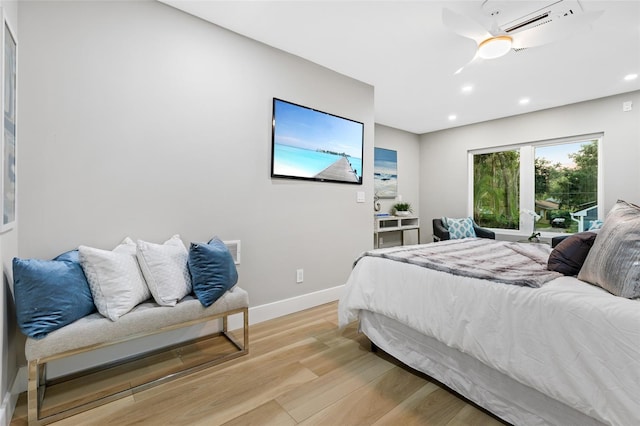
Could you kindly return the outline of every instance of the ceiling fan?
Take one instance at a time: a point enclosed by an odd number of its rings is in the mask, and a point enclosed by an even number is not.
[[[462,67],[455,72],[456,75],[472,63],[482,59],[493,59],[503,56],[513,49],[520,49],[536,47],[559,41],[587,29],[592,22],[602,15],[603,11],[582,11],[580,4],[576,1],[559,6],[563,1],[550,2],[548,7],[539,9],[502,23],[498,22],[500,12],[499,5],[508,2],[484,1],[483,8],[492,21],[491,28],[488,28],[480,22],[470,17],[455,12],[447,8],[443,8],[442,17],[444,25],[457,34],[475,41],[477,46],[474,56]],[[511,4],[524,4],[519,2],[511,2]]]

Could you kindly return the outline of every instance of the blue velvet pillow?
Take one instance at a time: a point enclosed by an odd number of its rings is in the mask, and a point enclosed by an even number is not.
[[[206,244],[202,243],[191,243],[188,258],[188,264],[192,280],[192,286],[195,294],[204,307],[208,307],[224,294],[229,289],[237,283],[238,276],[233,257],[223,242],[216,237]]]
[[[83,271],[78,261],[77,250],[63,254],[52,260],[26,259],[13,258],[14,292],[18,324],[24,334],[37,339],[45,337],[48,333],[73,322],[95,311],[92,295]]]

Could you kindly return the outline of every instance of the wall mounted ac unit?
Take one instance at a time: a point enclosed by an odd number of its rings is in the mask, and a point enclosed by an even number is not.
[[[514,33],[538,26],[546,24],[555,20],[561,19],[566,16],[583,12],[582,6],[578,0],[532,1],[520,2],[522,1],[501,1],[487,0],[482,5],[483,12],[491,17],[497,25],[500,30],[507,33]]]

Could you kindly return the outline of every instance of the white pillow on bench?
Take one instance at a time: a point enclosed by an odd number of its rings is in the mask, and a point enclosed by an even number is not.
[[[108,318],[115,321],[139,304],[152,297],[140,270],[136,256],[136,244],[128,237],[112,251],[98,249],[80,245],[79,250],[80,262],[89,284],[95,305],[99,313]]]
[[[179,235],[175,235],[163,244],[157,244],[138,240],[136,254],[139,265],[151,293],[157,304],[163,306],[173,306],[192,291],[192,285],[187,263],[188,253],[186,248]]]

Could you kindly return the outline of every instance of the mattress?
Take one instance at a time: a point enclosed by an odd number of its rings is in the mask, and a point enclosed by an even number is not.
[[[407,365],[432,377],[466,398],[511,424],[521,426],[577,425],[584,426],[602,426],[602,423],[507,376],[487,366],[471,356],[449,347],[435,339],[424,335],[390,318],[368,311],[360,311],[360,329],[378,347]]]
[[[473,358],[511,379],[602,423],[612,425],[640,425],[640,343],[640,301],[621,298],[571,277],[558,278],[537,289],[496,283],[486,280],[468,278],[375,257],[365,257],[355,265],[339,304],[339,321],[342,326],[357,319],[361,310],[380,314]]]

